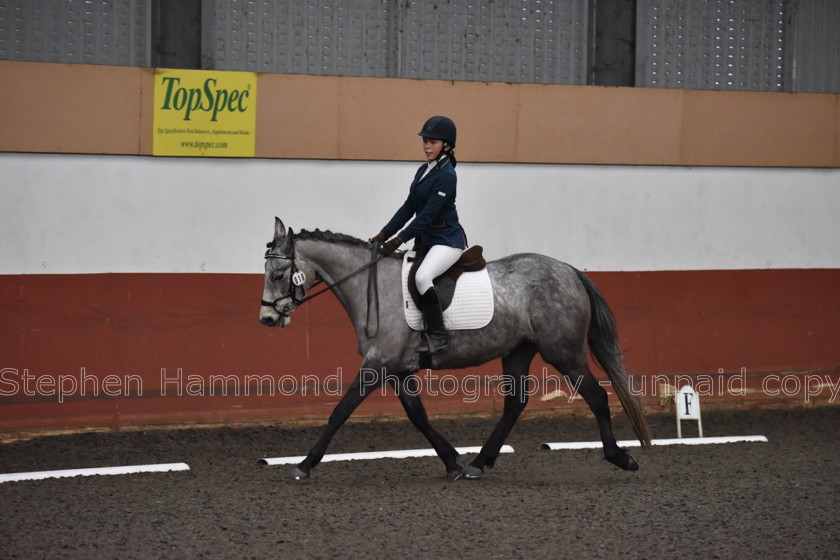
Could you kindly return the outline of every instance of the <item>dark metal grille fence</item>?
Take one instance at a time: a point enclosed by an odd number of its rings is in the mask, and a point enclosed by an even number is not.
[[[219,0],[194,0],[168,4],[168,14],[184,10],[185,21],[194,22],[196,63],[207,69],[375,77],[571,84],[592,83],[595,6],[602,8],[609,2],[636,5],[635,61],[635,85],[652,87],[778,91],[840,92],[840,0],[513,0]],[[151,66],[162,46],[154,42],[155,8],[170,0],[0,0],[0,59],[70,63]]]

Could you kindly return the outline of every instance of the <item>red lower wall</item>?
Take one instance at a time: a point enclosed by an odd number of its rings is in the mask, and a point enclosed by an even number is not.
[[[331,294],[312,301],[295,312],[291,326],[282,330],[265,328],[257,322],[263,275],[169,274],[101,274],[93,275],[0,275],[0,432],[130,426],[179,423],[229,423],[326,417],[338,399],[339,385],[348,386],[360,363],[349,321]],[[659,407],[662,381],[688,374],[709,386],[709,401],[826,403],[840,372],[840,270],[820,270],[703,271],[590,273],[615,311],[627,362],[648,409]],[[436,372],[439,382],[425,377],[425,403],[432,414],[499,411],[503,400],[497,385],[502,370],[497,360],[479,368],[454,372]],[[584,411],[582,402],[565,398],[539,399],[543,392],[563,387],[550,378],[535,393],[530,408]],[[398,400],[387,394],[370,397],[356,413],[360,416],[400,413]],[[455,384],[465,376],[483,383],[455,394]],[[532,375],[541,380],[544,364],[538,360],[532,367]]]

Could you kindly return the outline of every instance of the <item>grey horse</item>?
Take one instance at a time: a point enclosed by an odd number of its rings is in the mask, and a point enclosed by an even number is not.
[[[420,334],[406,326],[400,281],[402,260],[397,256],[377,257],[372,243],[341,234],[319,231],[302,231],[296,234],[276,217],[274,236],[265,255],[265,281],[259,318],[265,326],[284,327],[290,323],[290,312],[311,296],[304,295],[320,280],[333,292],[349,316],[356,332],[359,352],[363,359],[360,371],[331,414],[321,437],[290,475],[297,480],[308,478],[312,469],[321,461],[334,434],[369,394],[386,383],[392,386],[412,424],[426,437],[444,463],[448,480],[481,478],[485,467],[492,468],[508,435],[528,401],[529,366],[537,353],[567,378],[590,407],[599,428],[605,459],[625,470],[638,470],[638,462],[625,450],[619,447],[613,434],[607,395],[587,365],[587,347],[606,373],[642,446],[650,446],[650,433],[640,403],[630,391],[611,311],[590,278],[568,264],[537,254],[517,254],[486,264],[494,293],[494,316],[488,325],[480,329],[453,331],[449,349],[432,355],[415,353]],[[466,468],[458,463],[458,451],[431,426],[420,398],[416,374],[421,368],[452,369],[478,365],[501,357],[506,388],[503,415],[476,457]]]

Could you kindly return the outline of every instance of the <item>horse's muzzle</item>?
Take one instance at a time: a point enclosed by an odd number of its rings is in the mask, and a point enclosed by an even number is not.
[[[291,321],[289,313],[279,313],[273,309],[269,311],[263,310],[260,313],[259,319],[262,324],[269,327],[275,327],[282,328],[289,325]]]

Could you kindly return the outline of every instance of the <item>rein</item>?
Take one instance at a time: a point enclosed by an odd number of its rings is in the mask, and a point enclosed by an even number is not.
[[[295,261],[295,250],[294,235],[291,239],[291,255],[272,254],[271,249],[266,251],[265,259],[279,259],[291,261],[291,268],[289,276],[289,287],[286,294],[279,297],[272,302],[261,299],[261,305],[273,308],[276,311],[280,312],[277,308],[278,301],[289,298],[296,307],[328,291],[332,291],[336,287],[364,271],[369,269],[367,293],[367,309],[365,333],[368,338],[374,337],[379,329],[379,305],[377,275],[377,269],[376,265],[383,255],[377,255],[377,246],[373,244],[371,250],[371,260],[346,276],[331,284],[319,278],[311,287],[324,283],[325,287],[310,295],[306,295],[303,286],[306,280],[305,274],[297,269]],[[374,302],[376,325],[374,332],[370,331],[371,298]],[[297,294],[297,288],[302,289],[304,297],[298,299]]]

